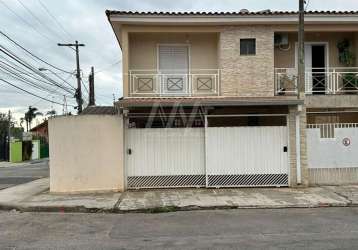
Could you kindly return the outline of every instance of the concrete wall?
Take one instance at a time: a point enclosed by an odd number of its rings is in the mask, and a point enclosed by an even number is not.
[[[356,108],[358,105],[358,97],[357,93],[352,95],[307,95],[305,99],[305,105],[309,108]]]
[[[220,57],[219,62],[221,70],[221,95],[228,96],[260,97],[267,96],[274,96],[274,30],[269,26],[235,26],[231,27],[227,27],[220,33],[219,52]],[[247,38],[256,38],[256,55],[240,55],[240,39],[244,39]]]
[[[358,139],[358,128],[354,127],[348,128],[337,128],[334,129],[334,138],[321,138],[320,128],[313,128],[307,129],[307,149],[310,185],[330,185],[353,184],[358,184],[358,157],[357,153],[358,147],[356,143]],[[343,145],[343,139],[348,137],[351,141],[351,145]]]
[[[352,184],[357,185],[358,181],[358,168],[356,167],[354,168],[318,168],[314,169],[314,168],[309,169],[309,180],[310,186],[323,185],[348,185]]]
[[[54,118],[49,120],[50,171],[50,192],[74,192],[97,191],[121,191],[124,189],[123,156],[123,122],[122,118],[118,116],[100,115],[85,115],[81,116],[71,116]]]
[[[349,39],[352,43],[352,50],[355,50],[355,40],[354,33],[350,32],[306,32],[305,37],[305,42],[328,42],[329,63],[329,67],[346,67],[339,62],[337,44],[344,39]],[[295,68],[295,44],[297,41],[297,33],[289,33],[289,40],[290,46],[289,50],[282,50],[275,46],[275,68]]]

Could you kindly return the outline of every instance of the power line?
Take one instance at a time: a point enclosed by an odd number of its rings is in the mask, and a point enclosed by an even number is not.
[[[38,1],[41,6],[54,21],[62,30],[71,40],[72,38],[72,37],[68,31],[67,33],[67,31],[58,20],[50,11],[46,6],[41,0],[38,0]]]
[[[310,2],[310,0],[307,0],[307,3],[305,0],[306,4],[305,11],[308,9]]]
[[[21,68],[15,63],[14,63],[3,56],[1,54],[0,57],[1,58],[7,62],[1,61],[0,62],[0,63],[5,64],[9,67],[10,67],[14,70],[16,70],[18,74],[23,74],[35,79],[39,81],[41,81],[47,84],[47,82],[45,82],[41,79],[34,77],[38,74],[34,74],[32,71],[28,71],[29,70],[27,69]],[[45,69],[48,70],[55,76],[65,83],[74,90],[76,90],[68,81],[69,78],[73,76],[73,75],[70,74],[66,79],[63,78],[56,72],[51,71],[53,70]],[[38,69],[42,72],[43,72],[42,68]],[[26,70],[28,70],[27,71],[23,71]]]
[[[5,48],[4,47],[0,45],[0,47],[0,51],[1,51],[8,56],[16,61],[20,64],[24,66],[43,78],[47,80],[49,82],[43,82],[45,83],[52,86],[53,85],[60,87],[67,92],[71,94],[73,94],[72,92],[52,79],[45,75],[41,74],[41,72],[37,72],[32,65],[29,64],[23,61],[15,55],[13,53],[11,56],[11,52],[3,50],[1,48]]]
[[[24,23],[33,29],[34,31],[48,40],[52,42],[55,42],[55,40],[53,40],[49,37],[41,32],[25,19],[19,15],[6,4],[5,3],[3,0],[0,0],[0,1],[5,7],[6,8],[14,15]]]
[[[60,38],[62,38],[62,36],[57,33],[50,28],[43,22],[32,12],[30,8],[29,8],[24,4],[23,4],[21,0],[17,0],[18,3],[33,17],[38,23],[44,27],[51,33]]]
[[[35,74],[32,74],[26,71],[23,71],[23,68],[22,68],[8,60],[2,56],[0,54],[0,57],[5,59],[8,62],[1,61],[0,59],[0,64],[4,65],[1,67],[4,68],[9,72],[11,68],[12,72],[10,72],[19,76],[24,75],[33,79],[37,81],[43,82],[43,83],[47,84],[47,82],[42,79],[37,78]],[[11,66],[10,64],[11,62]],[[17,72],[14,72],[15,71]]]
[[[62,103],[56,102],[48,99],[44,97],[38,95],[26,90],[11,83],[1,78],[0,77],[0,81],[4,82],[10,85],[11,86],[16,88],[22,91],[38,98],[42,99],[46,101],[60,105],[64,105]],[[71,104],[70,106],[72,106]]]
[[[96,71],[95,74],[105,71],[110,68],[120,63],[122,61],[121,60],[114,62],[114,63],[107,66],[101,69]]]
[[[38,104],[43,101],[45,101],[41,99],[37,101],[31,105],[29,106],[34,106]],[[53,94],[50,93],[46,95],[45,98],[47,98]],[[64,100],[68,97],[65,95],[61,96],[64,97]],[[67,101],[66,99],[66,104],[67,106]],[[63,104],[61,105],[63,106],[65,103]],[[53,95],[52,97],[54,97]]]
[[[0,72],[4,73],[3,74],[7,75],[16,80],[30,86],[40,90],[40,91],[49,92],[53,94],[57,93],[58,95],[62,96],[65,94],[63,93],[58,91],[59,88],[58,87],[55,89],[47,88],[41,85],[40,85],[33,81],[27,78],[22,76],[11,70],[4,67],[0,66]]]
[[[20,48],[33,57],[44,63],[49,66],[53,67],[53,68],[58,70],[69,74],[73,74],[73,72],[70,72],[53,65],[54,64],[52,64],[37,56],[27,49],[22,46],[17,42],[11,38],[6,34],[0,30],[0,34],[2,35],[14,44]],[[0,0],[1,1],[3,0]]]
[[[47,70],[48,70],[53,73],[53,75],[57,77],[59,79],[65,83],[71,88],[74,90],[76,90],[76,88],[71,85],[68,81],[60,76],[55,72],[51,71],[53,70],[43,68],[39,68],[39,72],[40,70],[41,72]]]
[[[64,86],[58,83],[46,75],[42,74],[43,73],[37,70],[39,69],[37,69],[25,61],[21,59],[7,49],[1,45],[0,46],[0,51],[1,51],[9,57],[16,61],[20,64],[24,66],[29,69],[35,73],[48,81],[49,81],[48,85],[54,85],[60,87],[71,94],[73,94],[71,91]]]
[[[20,75],[13,71],[7,68],[0,65],[0,72],[2,72],[5,74],[9,75],[13,78],[26,84],[30,86],[38,89],[42,91],[49,92],[56,92],[52,89],[46,88],[43,86],[39,85],[36,83],[35,83],[29,79]],[[62,96],[63,94],[63,93],[55,91]]]
[[[1,60],[0,61],[0,68],[1,68],[5,69],[8,73],[5,74],[11,75],[15,75],[19,78],[22,78],[22,75],[24,75],[36,81],[42,82],[43,83],[47,84],[49,83],[40,78],[36,77],[38,75],[28,71],[24,71],[27,70],[14,63],[9,60],[1,55],[0,54],[0,58],[1,58],[7,61],[6,62]],[[32,82],[32,83],[44,89],[49,89],[45,87],[31,81]],[[65,80],[63,81],[67,81],[69,78],[69,77]],[[28,81],[30,81],[29,79],[25,78]],[[63,93],[59,93],[62,95],[63,95]],[[56,88],[59,88],[57,85]],[[2,63],[2,67],[1,65]]]
[[[87,87],[81,77],[81,81],[82,85],[86,91],[87,93],[88,95],[89,93],[89,91]]]

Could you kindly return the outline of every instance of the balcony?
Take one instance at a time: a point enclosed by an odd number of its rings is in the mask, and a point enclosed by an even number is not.
[[[162,71],[160,72],[156,70],[130,70],[129,75],[130,87],[129,92],[131,97],[137,96],[144,97],[142,96],[155,97],[191,96],[219,96],[220,84],[219,69],[191,69],[189,73],[187,70],[178,70]]]
[[[354,94],[358,94],[358,67],[337,67],[335,68],[306,68],[305,77],[305,93],[311,95],[317,94],[318,95],[331,95]],[[275,68],[275,95],[297,95],[297,88],[298,74],[296,68]]]

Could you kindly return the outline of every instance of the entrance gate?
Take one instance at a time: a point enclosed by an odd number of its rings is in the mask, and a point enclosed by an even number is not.
[[[288,137],[286,116],[254,116],[236,117],[225,118],[216,116],[212,117],[206,117],[206,128],[133,128],[127,129],[127,153],[126,172],[128,189],[150,188],[187,187],[246,187],[269,186],[288,186]]]

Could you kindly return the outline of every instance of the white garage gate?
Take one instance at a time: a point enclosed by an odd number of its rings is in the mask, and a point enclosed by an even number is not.
[[[134,129],[127,129],[127,145],[129,152],[127,152],[127,167],[126,171],[128,188],[145,188],[168,187],[198,187],[205,186],[205,157],[204,134],[204,128],[152,128]]]
[[[126,166],[127,188],[193,187],[246,187],[269,186],[288,186],[288,133],[286,116],[260,116],[256,115],[254,119],[248,116],[238,117],[236,121],[233,117],[226,118],[230,123],[227,125],[220,116],[206,117],[206,128],[145,128],[141,129],[135,128],[127,129],[127,161]]]

